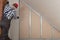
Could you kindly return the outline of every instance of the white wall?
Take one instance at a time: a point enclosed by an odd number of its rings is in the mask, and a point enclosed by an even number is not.
[[[54,25],[54,29],[55,27],[59,32],[60,30],[60,0],[22,0],[25,2],[38,12],[43,16],[46,18],[50,25],[51,24],[53,27]]]
[[[19,19],[15,19],[17,20],[13,19],[11,22],[11,26],[9,32],[9,37],[13,40],[19,40]],[[19,4],[19,0],[9,0],[10,5],[12,6],[13,2],[14,4],[15,2]],[[17,11],[16,15],[19,16],[19,6],[18,9],[15,10]]]

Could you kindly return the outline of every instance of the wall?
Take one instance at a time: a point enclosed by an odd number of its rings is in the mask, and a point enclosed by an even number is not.
[[[47,21],[43,16],[41,21],[41,16],[39,16],[37,15],[38,13],[34,11],[29,6],[27,6],[27,4],[24,3],[24,2],[20,2],[20,6],[22,7],[20,8],[20,38],[21,40],[28,40],[28,39],[31,39],[31,40],[33,39],[34,40],[36,39],[37,40],[38,39],[38,40],[40,39],[43,38],[43,39],[46,39],[47,38],[47,39],[50,39],[51,38],[51,40],[53,40],[53,39],[55,40],[57,39],[60,38],[60,32],[53,28]],[[30,18],[32,18],[30,19]],[[31,15],[30,15],[31,14]],[[42,21],[42,22],[41,22]]]
[[[53,26],[59,31],[60,31],[60,0],[20,0],[25,2],[38,12],[47,19],[49,23]]]

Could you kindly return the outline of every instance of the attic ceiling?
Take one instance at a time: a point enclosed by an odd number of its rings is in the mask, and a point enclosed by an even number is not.
[[[21,0],[27,3],[29,6],[30,4],[30,7],[37,11],[39,13],[44,17],[45,17],[50,24],[55,26],[55,28],[57,28],[60,32],[60,0]]]

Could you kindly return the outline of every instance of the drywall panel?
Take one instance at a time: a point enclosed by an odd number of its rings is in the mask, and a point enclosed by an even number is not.
[[[21,5],[20,3],[20,6],[23,5],[20,9],[20,38],[28,38],[29,36],[29,14],[30,12],[28,7],[22,3]]]
[[[58,31],[55,29],[54,28],[54,33],[53,38],[60,38],[60,31]]]
[[[54,27],[60,31],[60,0],[22,0],[24,1],[28,4],[34,9],[41,14],[43,15],[41,16],[44,16],[49,22],[50,23],[52,24],[50,25],[56,25]]]
[[[20,38],[30,38],[28,37],[35,38],[60,38],[60,32],[58,31],[49,24],[47,20],[43,17],[42,18],[42,33],[41,30],[41,17],[40,17],[37,15],[36,14],[33,10],[29,10],[31,9],[27,7],[26,4],[23,3],[23,5],[21,2],[20,7],[21,5],[20,10]],[[29,15],[31,12],[31,24],[29,27]],[[31,26],[31,29],[29,29],[30,27]],[[42,34],[42,35],[41,36],[41,34]]]
[[[51,38],[52,34],[51,26],[48,24],[47,19],[46,21],[43,17],[42,22],[42,38]]]
[[[31,31],[32,36],[30,37],[35,38],[40,38],[40,17],[37,15],[36,14],[33,10],[31,13],[32,13],[32,18],[31,16],[32,20],[31,18],[32,22],[32,28],[31,26],[32,33]]]

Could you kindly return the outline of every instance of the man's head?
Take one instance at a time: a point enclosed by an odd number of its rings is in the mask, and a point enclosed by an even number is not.
[[[14,3],[13,6],[16,8],[18,8],[18,3]]]

